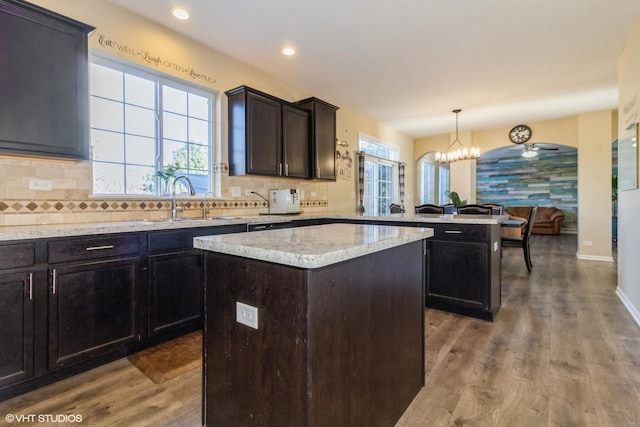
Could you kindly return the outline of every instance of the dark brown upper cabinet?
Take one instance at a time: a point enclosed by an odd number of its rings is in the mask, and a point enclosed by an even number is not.
[[[0,118],[0,153],[76,159],[89,159],[88,57],[87,35],[95,28],[42,8],[19,0],[0,0]]]
[[[246,86],[241,86],[226,92],[228,103],[228,135],[230,175],[260,175],[290,177],[307,179],[311,177],[310,170],[310,114],[308,110]]]
[[[336,113],[339,108],[313,97],[295,103],[307,109],[311,112],[311,160],[312,178],[326,180],[336,180],[335,156],[336,150]]]

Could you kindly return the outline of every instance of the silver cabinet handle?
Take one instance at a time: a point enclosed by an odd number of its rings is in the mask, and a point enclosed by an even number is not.
[[[288,168],[288,163],[286,163],[285,166],[285,176],[288,176],[289,175]]]
[[[109,249],[113,249],[114,247],[114,245],[102,245],[104,246],[100,246],[86,247],[85,250],[87,251],[102,250]]]
[[[56,295],[56,278],[57,274],[56,269],[53,269],[52,272],[52,294],[55,295]]]
[[[33,300],[33,273],[29,273],[29,279],[28,277],[29,283],[29,300]]]
[[[445,230],[445,234],[462,234],[462,231],[458,230]]]
[[[283,166],[281,162],[278,167],[278,175],[281,176],[282,176],[282,168]]]

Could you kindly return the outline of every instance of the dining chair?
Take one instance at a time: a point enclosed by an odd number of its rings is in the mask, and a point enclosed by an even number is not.
[[[490,207],[492,210],[492,215],[503,215],[504,208],[503,205],[491,203],[485,203],[487,204],[483,204],[483,206]]]
[[[431,204],[421,204],[423,205],[415,206],[415,213],[418,214],[444,214],[445,210],[444,206],[440,206]]]
[[[486,206],[474,204],[468,204],[470,205],[461,206],[457,207],[457,213],[460,214],[487,215],[492,215],[492,208]]]
[[[404,210],[401,205],[395,204],[391,204],[390,207],[390,213],[404,213]]]
[[[502,247],[521,247],[523,250],[525,262],[528,271],[531,272],[532,268],[532,263],[530,251],[530,238],[534,223],[537,207],[538,206],[532,206],[527,219],[526,231],[524,232],[520,238],[514,237],[501,237],[501,241]]]

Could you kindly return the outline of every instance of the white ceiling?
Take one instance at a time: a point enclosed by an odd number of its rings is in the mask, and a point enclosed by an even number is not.
[[[640,18],[640,0],[325,0],[313,2],[301,0],[135,0],[110,0],[117,4],[260,69],[333,104],[355,110],[413,137],[451,132],[455,125],[454,108],[462,108],[459,118],[460,130],[499,127],[563,117],[583,112],[617,108],[617,62],[633,24]],[[173,6],[182,6],[192,14],[188,22],[177,21],[171,14]],[[294,57],[285,57],[280,52],[287,44],[298,50]]]

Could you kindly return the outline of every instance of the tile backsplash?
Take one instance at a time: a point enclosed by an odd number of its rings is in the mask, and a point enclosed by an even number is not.
[[[105,222],[163,218],[169,215],[171,199],[164,197],[116,197],[92,196],[92,184],[91,163],[63,160],[0,156],[0,226],[69,223]],[[216,171],[216,178],[220,181],[219,192],[221,197],[206,197],[207,215],[256,215],[267,211],[267,203],[260,198],[246,193],[251,190],[266,196],[269,189],[282,188],[298,188],[301,195],[301,209],[305,212],[326,212],[328,208],[328,184],[323,182],[243,176],[239,177],[230,177],[224,172]],[[184,207],[183,217],[201,217],[204,200],[203,195],[189,196],[180,194],[177,198],[178,205]],[[51,181],[51,190],[31,190],[28,185],[33,181]]]

